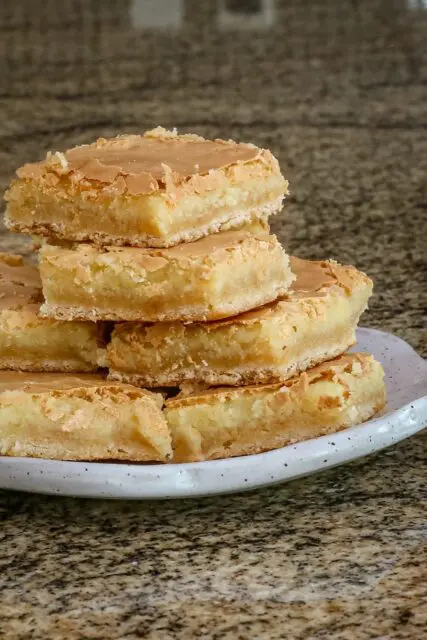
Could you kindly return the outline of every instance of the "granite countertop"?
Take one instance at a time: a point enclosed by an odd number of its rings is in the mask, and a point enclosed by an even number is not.
[[[98,136],[145,129],[158,124],[208,136],[232,137],[273,148],[291,184],[291,196],[272,226],[288,250],[303,257],[330,257],[355,264],[375,278],[376,294],[363,324],[395,332],[426,356],[427,96],[427,13],[422,2],[369,0],[201,2],[172,0],[117,2],[17,0],[0,5],[2,71],[0,78],[0,188],[5,188],[19,164]],[[146,638],[261,639],[419,640],[427,636],[427,489],[427,435],[426,431],[391,449],[362,461],[282,486],[229,497],[154,503],[91,501],[0,492],[0,637],[9,640],[97,640]],[[0,230],[1,250],[29,251],[26,239]],[[153,24],[168,19],[168,28]]]

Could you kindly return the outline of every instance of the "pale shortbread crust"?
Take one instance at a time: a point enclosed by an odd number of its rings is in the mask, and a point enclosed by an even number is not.
[[[100,348],[97,357],[92,363],[85,363],[78,359],[69,358],[59,359],[47,359],[42,356],[27,359],[19,356],[15,358],[11,357],[0,357],[0,370],[7,370],[31,372],[52,372],[74,373],[95,372],[99,366],[104,366],[98,362],[105,362],[105,350]]]

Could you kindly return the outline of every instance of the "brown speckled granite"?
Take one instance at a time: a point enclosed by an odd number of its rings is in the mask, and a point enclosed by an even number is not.
[[[426,482],[426,433],[370,459],[280,487],[237,496],[158,503],[113,502],[64,499],[8,494],[3,497],[2,525],[0,618],[9,632],[8,639],[107,639],[210,638],[230,640],[253,638],[304,640],[314,638],[354,640],[380,638],[423,640],[427,622]]]
[[[276,218],[273,227],[289,250],[307,258],[329,256],[356,264],[375,278],[376,294],[364,324],[395,332],[426,355],[427,255],[427,12],[408,0],[279,2],[273,29],[227,33],[216,28],[217,3],[186,1],[183,28],[175,33],[135,30],[129,17],[133,2],[72,0],[60,2],[17,0],[0,4],[0,50],[3,59],[0,88],[0,189],[5,187],[19,164],[41,157],[47,149],[60,149],[104,135],[144,129],[160,123],[209,136],[229,136],[273,148],[293,189],[283,214]],[[422,640],[427,630],[426,432],[370,459],[284,486],[239,496],[158,504],[113,503],[28,496],[3,491],[0,495],[0,637],[8,640],[176,638],[259,639]],[[1,231],[1,250],[22,250],[24,239]]]

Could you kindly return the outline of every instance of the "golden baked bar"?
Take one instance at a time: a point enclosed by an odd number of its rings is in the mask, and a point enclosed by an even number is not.
[[[117,323],[107,350],[107,358],[110,369],[109,378],[143,386],[176,386],[188,381],[213,385],[238,385],[266,383],[288,378],[318,363],[341,354],[355,342],[355,328],[372,292],[372,282],[367,276],[351,266],[342,266],[334,262],[314,262],[291,258],[291,269],[297,277],[285,299],[227,320],[201,324],[161,323],[150,325],[138,323]]]
[[[9,254],[0,254],[0,369],[17,369],[31,371],[93,371],[97,369],[97,360],[101,352],[103,328],[91,322],[75,322],[65,323],[54,320],[38,318],[38,314],[42,297],[40,276],[37,267],[23,261],[21,256]]]
[[[349,354],[319,365],[295,378],[275,385],[219,388],[213,388],[188,395],[180,395],[166,402],[166,417],[172,436],[175,462],[199,461],[253,454],[339,431],[367,420],[385,405],[386,393],[381,365],[369,354]]]
[[[87,374],[73,376],[62,374],[10,372],[0,372],[0,455],[37,457],[64,460],[106,460],[167,461],[172,455],[170,434],[161,409],[163,402],[162,396],[127,385],[106,383],[102,376]]]
[[[49,153],[44,161],[25,165],[20,168],[6,195],[8,203],[5,222],[11,230],[81,242],[91,241],[97,244],[166,247],[194,240],[212,233],[234,228],[254,219],[264,219],[280,210],[289,183],[282,176],[276,158],[268,151],[252,145],[220,140],[209,141],[192,134],[181,135],[159,127],[142,135],[130,135],[98,140],[93,144],[76,147],[63,153]]]
[[[204,321],[234,315],[250,308],[262,305],[284,294],[293,280],[288,257],[282,249],[275,236],[237,231],[230,231],[204,238],[195,242],[166,249],[121,248],[117,247],[97,248],[92,245],[78,245],[72,249],[47,245],[40,249],[40,269],[45,303],[41,308],[42,316],[65,320],[83,319],[92,320],[137,320],[150,322],[167,320]]]

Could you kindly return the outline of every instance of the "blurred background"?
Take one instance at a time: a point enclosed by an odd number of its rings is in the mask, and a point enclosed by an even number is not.
[[[307,258],[333,257],[341,261],[354,263],[375,278],[376,294],[364,324],[396,332],[422,351],[426,351],[427,266],[426,257],[427,201],[427,3],[422,0],[14,0],[0,3],[0,183],[4,190],[18,165],[42,158],[48,150],[59,150],[103,136],[142,131],[159,124],[208,136],[233,138],[273,149],[292,190],[282,213],[273,220],[273,228],[289,251]],[[2,231],[2,249],[27,251],[21,238]]]

